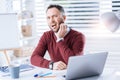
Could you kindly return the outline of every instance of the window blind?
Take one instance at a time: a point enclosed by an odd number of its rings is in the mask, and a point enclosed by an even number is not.
[[[112,0],[112,10],[118,17],[120,20],[120,0]]]
[[[86,34],[86,43],[87,47],[85,49],[92,52],[93,51],[105,51],[105,50],[109,51],[109,53],[107,63],[107,67],[115,68],[119,68],[120,64],[118,55],[119,56],[120,56],[119,53],[120,50],[118,49],[119,43],[119,37],[115,35],[120,35],[118,34],[113,34],[108,31],[107,32],[103,32],[101,29],[100,33],[93,29],[96,28],[97,28],[99,24],[100,17],[102,13],[111,11],[115,11],[119,9],[120,2],[119,2],[120,0],[35,0],[35,13],[36,31],[38,36],[41,36],[45,31],[49,30],[49,28],[46,21],[46,15],[45,11],[47,6],[50,4],[59,4],[63,6],[65,10],[65,12],[67,16],[66,24],[68,24],[68,26],[73,28],[79,31],[79,30]],[[114,39],[115,41],[117,43],[114,43]],[[117,4],[117,8],[116,6]],[[106,43],[105,41],[106,39]],[[96,36],[93,36],[94,35]]]
[[[47,30],[49,30],[49,26],[48,28],[46,20],[45,6],[45,1],[43,0],[35,0],[35,19],[36,33],[39,37],[40,36]]]
[[[44,0],[46,1],[42,0],[35,0],[35,6],[36,18],[36,22],[37,32],[39,35],[43,33],[44,31],[49,30],[48,26],[47,26],[45,14],[46,6],[48,6],[50,4],[58,4],[63,6],[64,7],[67,18],[66,23],[69,27],[78,29],[83,28],[89,28],[96,27],[96,26],[99,22],[99,10],[100,12],[99,5],[99,0],[88,0],[90,1],[86,0]]]
[[[112,11],[115,12],[119,10],[120,10],[120,0],[112,0]]]
[[[120,52],[119,54],[120,51],[118,47],[119,47],[119,41],[120,37],[119,36],[115,38],[114,40],[116,40],[114,43],[117,41],[117,44],[115,45],[111,45],[114,46],[118,46],[113,49],[117,49],[116,50],[110,53],[108,58],[109,60],[108,59],[107,64],[109,64],[108,67],[115,68],[116,69],[120,69]],[[112,9],[112,13],[113,11],[118,17],[120,20],[120,0],[111,0],[112,2],[111,1],[112,5],[110,6],[112,6],[111,11]],[[117,33],[112,33],[117,35],[118,34],[119,35],[120,33],[120,28],[115,32]]]

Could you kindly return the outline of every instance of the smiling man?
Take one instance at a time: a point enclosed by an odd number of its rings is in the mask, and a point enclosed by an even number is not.
[[[66,19],[66,17],[63,7],[59,5],[49,5],[46,11],[47,22],[49,27],[51,30],[46,32],[45,31],[43,35],[40,39],[38,44],[33,53],[31,57],[31,63],[36,66],[40,67],[47,68],[55,70],[62,70],[67,68],[67,66],[68,60],[70,56],[82,55],[83,53],[85,41],[85,36],[81,33],[69,28],[69,26],[68,26],[64,23]],[[50,56],[51,60],[48,60],[44,58],[44,56],[47,50],[48,50],[48,52]]]

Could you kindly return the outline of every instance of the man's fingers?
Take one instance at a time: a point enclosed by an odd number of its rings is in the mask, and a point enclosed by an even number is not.
[[[64,62],[60,61],[55,63],[54,64],[54,68],[52,69],[57,70],[61,70],[66,69],[66,64]]]
[[[62,36],[62,39],[65,35],[67,31],[67,24],[66,26],[63,22],[61,25],[60,23],[60,28],[58,32],[60,39]]]
[[[67,68],[65,67],[67,67],[65,63],[61,61],[57,62],[55,62],[53,68],[55,70],[62,70]]]
[[[64,70],[66,66],[64,64],[60,64],[56,67],[58,67],[58,69],[62,70],[63,68]]]
[[[66,32],[67,28],[67,26],[63,23],[60,25],[61,29],[62,32]]]

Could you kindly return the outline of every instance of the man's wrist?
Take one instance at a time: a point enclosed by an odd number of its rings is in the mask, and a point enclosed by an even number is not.
[[[53,70],[53,66],[54,62],[51,61],[49,64],[49,69]]]

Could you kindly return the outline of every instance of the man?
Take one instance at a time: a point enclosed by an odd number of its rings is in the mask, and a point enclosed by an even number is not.
[[[46,11],[47,19],[48,24],[51,30],[44,33],[39,42],[31,57],[31,62],[33,65],[45,68],[49,68],[55,70],[61,70],[66,69],[68,61],[68,58],[71,56],[82,55],[83,53],[84,46],[85,42],[85,38],[83,34],[71,29],[64,23],[66,19],[66,18],[63,7],[59,5],[50,5],[47,9]],[[46,50],[48,50],[51,60],[50,61],[44,58],[43,58],[45,54]]]

